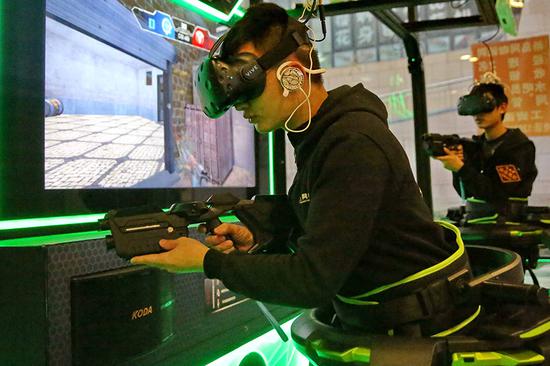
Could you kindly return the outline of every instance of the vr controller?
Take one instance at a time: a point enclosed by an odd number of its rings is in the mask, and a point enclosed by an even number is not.
[[[221,223],[219,216],[232,212],[252,233],[256,244],[248,252],[257,253],[268,252],[277,244],[286,239],[295,222],[293,212],[290,206],[286,195],[259,195],[251,200],[241,200],[231,194],[216,194],[204,201],[197,201],[173,204],[167,212],[157,207],[151,206],[135,207],[109,211],[99,222],[101,230],[110,230],[112,234],[106,236],[107,248],[116,250],[117,255],[128,260],[135,256],[163,252],[164,250],[159,244],[160,239],[176,239],[180,237],[189,235],[189,225],[203,223],[211,234]]]
[[[461,137],[455,134],[449,135],[445,135],[433,133],[427,133],[422,136],[422,144],[424,149],[429,155],[434,157],[447,155],[443,148],[447,148],[451,150],[456,149],[458,145],[465,145],[474,144],[473,140]]]
[[[160,239],[176,239],[180,237],[189,235],[189,225],[203,222],[210,233],[221,224],[219,217],[224,214],[231,212],[252,232],[255,244],[248,252],[252,254],[257,253],[266,253],[285,244],[297,220],[286,195],[258,195],[251,200],[241,200],[230,193],[213,195],[205,201],[197,201],[173,204],[167,212],[159,208],[149,206],[109,211],[100,222],[101,230],[111,230],[111,235],[106,236],[107,248],[114,249],[121,258],[129,259],[135,256],[163,252],[164,250],[159,244]],[[288,337],[268,309],[261,302],[256,301],[261,311],[284,342],[288,341]]]

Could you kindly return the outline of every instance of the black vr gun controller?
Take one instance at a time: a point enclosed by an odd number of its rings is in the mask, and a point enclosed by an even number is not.
[[[424,149],[428,155],[436,157],[441,156],[447,155],[443,148],[447,148],[451,150],[455,149],[458,145],[462,145],[466,149],[476,143],[471,139],[463,138],[455,134],[449,135],[445,135],[433,133],[427,133],[422,136],[422,144]]]
[[[296,222],[294,214],[290,206],[286,195],[258,195],[252,200],[241,200],[230,194],[217,194],[204,201],[173,204],[167,213],[160,208],[149,206],[109,211],[100,222],[101,229],[112,231],[106,238],[108,248],[114,248],[119,256],[127,259],[140,255],[163,252],[164,250],[159,244],[160,239],[176,239],[182,236],[189,236],[189,224],[204,223],[209,233],[221,224],[219,216],[232,211],[241,222],[249,228],[253,235],[255,244],[248,252],[253,253],[260,253],[269,252],[273,247],[286,243],[289,234]],[[283,341],[288,342],[288,338],[276,320],[262,302],[256,301],[261,311]]]
[[[295,223],[286,195],[259,195],[251,200],[241,200],[231,194],[214,194],[205,201],[197,201],[173,204],[167,212],[157,207],[149,206],[111,210],[99,221],[101,230],[110,230],[111,234],[106,237],[108,248],[114,248],[120,257],[128,259],[135,256],[163,252],[164,250],[159,244],[160,239],[176,239],[189,234],[189,225],[193,224],[204,223],[209,232],[213,232],[214,228],[222,224],[218,216],[231,212],[245,225],[251,230],[256,244],[250,249],[249,253],[267,252]]]

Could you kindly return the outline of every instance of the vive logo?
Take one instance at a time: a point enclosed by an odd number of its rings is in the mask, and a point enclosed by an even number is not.
[[[135,310],[133,311],[131,316],[131,320],[136,320],[144,317],[149,315],[153,313],[153,307],[151,306],[149,306],[144,308]]]
[[[259,70],[259,65],[255,63],[253,66],[247,69],[243,69],[243,77],[248,80],[252,80],[256,78],[256,75]]]

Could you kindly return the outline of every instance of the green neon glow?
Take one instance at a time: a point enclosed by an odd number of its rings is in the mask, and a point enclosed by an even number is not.
[[[275,185],[274,162],[274,132],[269,132],[268,135],[268,158],[269,180],[269,193],[271,194],[275,194]]]
[[[477,310],[469,317],[458,324],[446,330],[436,334],[435,334],[430,337],[445,337],[454,333],[458,331],[463,328],[470,323],[480,314],[481,310],[481,306],[478,306]]]
[[[509,197],[508,200],[510,201],[514,201],[527,202],[528,200],[528,198],[524,197]]]
[[[238,366],[245,356],[253,352],[260,354],[264,359],[267,366],[309,366],[309,361],[295,349],[292,341],[284,342],[280,339],[275,330],[271,330],[263,335],[249,342],[205,366]],[[290,337],[290,327],[294,319],[293,319],[281,325],[284,332]]]
[[[402,91],[403,92],[396,92],[390,94],[387,101],[390,113],[398,118],[412,118],[414,113],[412,109],[407,106],[407,103],[405,98],[406,92]],[[403,78],[398,73],[390,77],[390,83],[391,87],[395,89],[399,89],[404,82]]]
[[[543,234],[543,230],[541,228],[540,230],[526,231],[511,230],[509,233],[510,233],[510,236],[515,237],[534,236],[538,236]]]
[[[468,202],[477,203],[486,203],[486,201],[479,199],[473,198],[475,197],[471,197],[466,199]]]
[[[182,6],[199,14],[213,21],[218,22],[223,22],[228,23],[234,16],[241,17],[245,14],[238,9],[241,4],[244,0],[237,0],[237,1],[232,9],[228,15],[198,0],[171,0],[176,4]]]
[[[35,218],[12,220],[0,221],[0,231],[7,230],[25,229],[32,228],[70,225],[88,223],[96,222],[100,219],[104,217],[105,214],[91,214],[87,215],[64,216],[43,218]]]
[[[104,218],[105,214],[100,214],[79,215],[69,216],[65,216],[42,218],[35,218],[0,221],[0,232],[4,230],[14,230],[44,227],[59,226],[65,226],[78,224],[93,223]],[[233,222],[237,220],[235,216],[232,215],[220,216],[220,220],[224,222]],[[190,225],[191,228],[198,225]]]
[[[352,362],[356,363],[361,362],[367,364],[370,362],[371,356],[371,351],[369,348],[361,347],[355,347],[342,351],[343,352],[329,350],[324,347],[322,340],[317,340],[312,342],[311,343],[312,347],[320,358],[336,361],[343,364]]]
[[[493,214],[495,215],[473,219],[468,220],[468,223],[474,223],[478,224],[485,223],[494,223],[497,218],[498,218],[498,214]]]
[[[235,12],[235,16],[240,17],[238,18],[242,18],[244,16],[245,12],[243,9],[237,8],[237,10]]]
[[[109,231],[90,231],[86,232],[69,233],[40,236],[25,237],[5,240],[0,240],[0,247],[25,247],[40,246],[63,243],[87,240],[102,239],[111,232]],[[96,215],[85,215],[70,217],[45,218],[41,219],[32,219],[5,221],[0,221],[0,230],[19,229],[23,229],[35,227],[55,226],[49,224],[51,219],[55,219],[62,223],[64,219],[71,219],[70,222],[61,225],[68,225],[72,224],[96,222],[99,218],[103,218],[104,214]],[[237,216],[229,215],[219,217],[222,222],[238,222]],[[87,216],[92,218],[97,217],[93,220],[75,221],[74,218],[79,217],[85,217]],[[33,226],[25,226],[28,222],[37,224]],[[195,228],[199,224],[193,224],[188,227]],[[13,226],[9,224],[16,222]]]
[[[44,246],[54,244],[58,244],[79,241],[101,239],[111,233],[108,231],[90,231],[88,232],[72,233],[43,236],[26,237],[22,238],[4,240],[0,241],[0,247],[23,247]]]
[[[170,307],[174,305],[175,301],[173,299],[171,300],[170,300],[161,305],[161,307],[159,308],[164,309]]]
[[[538,336],[547,332],[550,330],[550,322],[545,322],[544,324],[533,329],[520,335],[520,338],[525,339],[526,339]]]
[[[541,364],[545,359],[545,357],[530,350],[520,350],[518,351],[499,351],[477,352],[460,352],[452,354],[452,365],[455,366],[480,365],[496,365],[509,366],[530,365]]]
[[[450,265],[461,258],[465,251],[464,243],[463,243],[459,229],[452,224],[444,221],[435,221],[441,226],[455,233],[457,249],[452,255],[443,261],[436,264],[430,267],[415,273],[395,282],[382,286],[378,287],[363,294],[346,297],[339,295],[335,295],[343,302],[355,305],[376,305],[375,301],[363,300],[366,298],[378,294],[387,290],[416,280],[436,272]]]

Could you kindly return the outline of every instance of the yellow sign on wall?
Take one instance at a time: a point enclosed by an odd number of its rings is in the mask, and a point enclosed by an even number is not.
[[[473,63],[474,71],[474,77],[477,81],[485,72],[492,71],[491,58],[492,54],[495,71],[497,75],[507,87],[506,92],[509,100],[508,111],[505,118],[505,123],[511,127],[518,127],[529,136],[539,136],[550,135],[550,87],[549,36],[545,35],[529,38],[499,42],[488,44],[491,54],[483,43],[472,45],[472,55],[478,57],[478,61]]]

